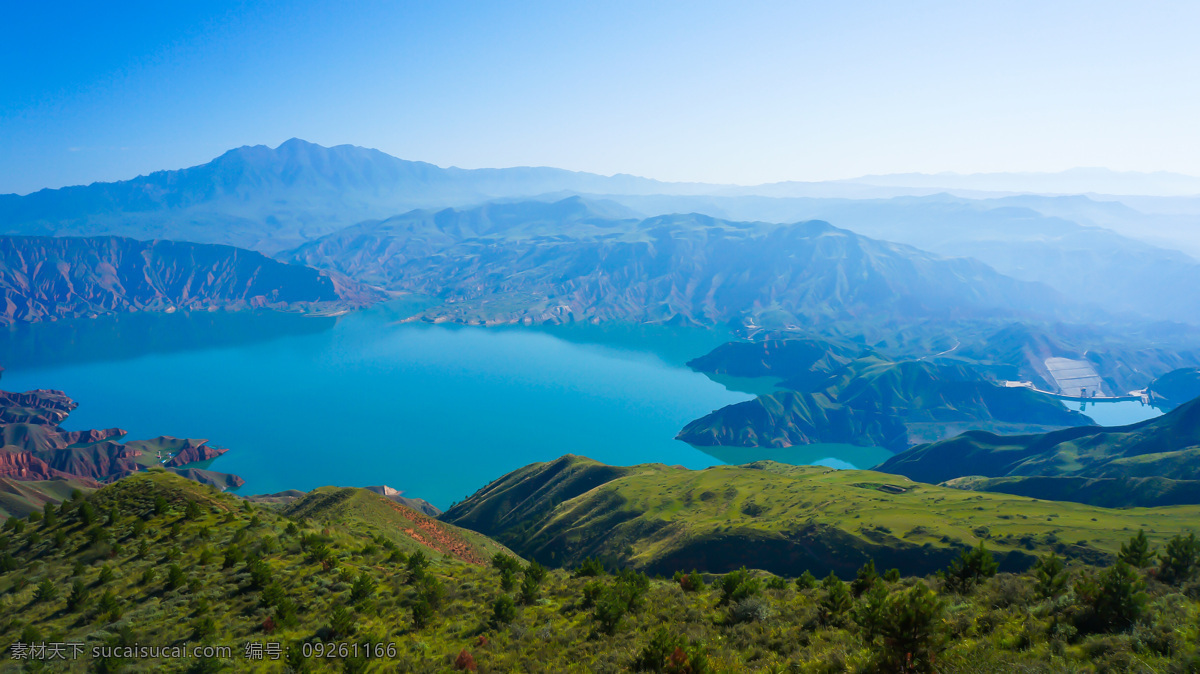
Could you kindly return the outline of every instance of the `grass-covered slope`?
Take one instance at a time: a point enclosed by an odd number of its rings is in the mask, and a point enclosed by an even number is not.
[[[944,441],[915,447],[892,458],[876,468],[881,471],[903,475],[918,481],[937,483],[964,477],[1009,478],[965,483],[975,488],[1092,503],[1134,506],[1156,503],[1195,503],[1200,477],[1200,400],[1193,400],[1158,418],[1126,426],[1072,428],[1039,435],[1003,436],[975,431]],[[1134,485],[1124,502],[1116,502],[1110,494],[1130,478],[1166,478],[1156,483]],[[1073,478],[1055,483],[1055,478]]]
[[[443,520],[475,528],[529,558],[545,564],[571,566],[592,555],[615,565],[628,565],[654,572],[671,572],[681,568],[724,573],[743,565],[782,574],[797,574],[805,568],[821,576],[832,571],[848,577],[867,561],[921,575],[944,566],[964,547],[984,542],[1000,556],[1005,569],[1025,569],[1037,554],[1052,551],[1067,557],[1096,561],[1109,560],[1132,530],[1144,528],[1159,540],[1195,526],[1200,508],[1190,507],[1121,511],[997,494],[982,494],[925,484],[870,471],[836,471],[821,467],[787,466],[771,462],[693,470],[652,464],[626,468],[586,491],[556,489],[561,478],[598,471],[604,466],[586,458],[568,456],[550,463],[532,465],[511,474],[445,512]],[[514,504],[527,503],[535,493],[538,507],[523,509],[520,514],[496,518],[472,517],[473,512],[506,512]]]
[[[402,549],[388,533],[395,520],[376,495],[354,490],[318,489],[292,518],[165,472],[137,474],[38,515],[8,521],[0,535],[0,642],[4,650],[3,671],[72,672],[239,672],[574,673],[655,671],[700,674],[861,672],[936,671],[946,674],[1023,671],[1190,672],[1196,668],[1195,559],[1168,580],[1160,569],[1046,567],[1036,575],[997,574],[987,551],[973,551],[941,577],[880,577],[867,569],[852,585],[800,573],[782,577],[755,572],[654,579],[628,570],[612,575],[593,563],[571,573],[500,557],[491,565],[476,565],[432,550]],[[83,653],[70,660],[11,659],[14,645],[80,643]],[[127,657],[125,648],[188,649],[189,655]],[[571,460],[578,470],[559,470],[558,475],[589,474],[597,464]],[[245,657],[254,644],[262,645],[263,660]],[[1151,535],[1150,554],[1158,547],[1161,532]],[[271,659],[270,643],[279,645],[279,660]],[[771,470],[744,470],[769,477]]]
[[[349,608],[350,586],[363,574],[372,581],[370,609],[351,610],[356,636],[376,635],[379,641],[396,641],[413,630],[405,604],[410,589],[398,581],[408,557],[419,553],[430,562],[430,573],[469,579],[479,575],[478,563],[505,549],[481,537],[432,520],[362,489],[321,489],[295,503],[294,519],[158,469],[124,478],[88,496],[69,498],[48,517],[9,522],[0,538],[0,604],[7,617],[0,622],[0,643],[58,641],[98,646],[136,643],[166,647],[205,643],[230,645],[236,657],[225,658],[226,671],[249,671],[254,665],[241,657],[245,641],[271,641],[298,646],[300,639],[334,639],[328,628],[335,610]],[[197,663],[176,659],[126,660],[110,671],[186,671]],[[85,658],[53,671],[95,671],[101,663]],[[424,658],[414,636],[404,647],[408,657]],[[279,663],[258,666],[263,671],[284,671]],[[462,595],[456,590],[443,601],[452,606]],[[317,661],[306,667],[329,672]],[[447,539],[457,544],[442,550]]]
[[[41,511],[47,503],[56,504],[68,498],[73,491],[78,490],[85,492],[93,490],[97,485],[91,481],[62,479],[39,481],[22,481],[9,478],[0,478],[0,517],[24,517],[33,511]]]
[[[407,553],[418,550],[433,551],[473,563],[484,563],[496,553],[510,551],[481,535],[443,522],[379,494],[360,488],[323,487],[313,490],[283,508],[282,514],[295,519],[306,519],[325,524],[354,528],[358,532],[371,535],[382,535]]]

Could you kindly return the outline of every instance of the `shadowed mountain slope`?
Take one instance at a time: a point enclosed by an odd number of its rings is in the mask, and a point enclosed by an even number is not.
[[[918,481],[935,483],[964,478],[1005,478],[961,480],[954,486],[1087,502],[1126,505],[1145,505],[1151,503],[1200,503],[1200,400],[1193,400],[1158,418],[1126,426],[1072,428],[1039,435],[1001,436],[985,432],[970,432],[948,440],[915,447],[896,456],[877,467],[880,471],[903,475]],[[1130,484],[1125,500],[1116,499],[1111,492],[1120,488],[1123,480],[1161,478],[1149,483]]]

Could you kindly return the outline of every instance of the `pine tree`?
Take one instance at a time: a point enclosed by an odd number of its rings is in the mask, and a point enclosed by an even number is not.
[[[1168,542],[1164,551],[1160,556],[1160,564],[1158,572],[1158,578],[1166,583],[1178,585],[1191,579],[1200,567],[1200,544],[1194,533],[1184,537],[1178,534]]]
[[[826,593],[819,603],[819,617],[822,623],[828,625],[840,624],[853,603],[853,599],[847,585],[832,572],[821,582]]]
[[[333,637],[345,637],[354,633],[354,624],[353,615],[343,606],[338,605],[334,608],[331,614],[330,620],[329,631]]]
[[[796,580],[797,588],[802,591],[817,588],[818,582],[813,574],[809,570],[805,570]]]
[[[1148,598],[1144,591],[1146,585],[1135,569],[1125,562],[1119,561],[1097,577],[1085,578],[1075,584],[1075,591],[1080,601],[1091,610],[1080,621],[1085,630],[1098,632],[1115,632],[1127,629],[1142,616]]]
[[[1037,591],[1044,598],[1051,598],[1059,596],[1064,591],[1068,577],[1064,563],[1054,552],[1049,555],[1041,558],[1035,568],[1035,575],[1037,582]]]
[[[982,540],[978,547],[961,553],[959,557],[953,561],[945,573],[945,577],[948,588],[961,594],[967,594],[982,580],[995,576],[998,570],[998,564],[992,554],[985,547]]]
[[[506,595],[501,595],[493,604],[493,610],[492,621],[495,626],[507,625],[515,619],[516,613],[516,606],[512,599]]]
[[[942,621],[945,605],[930,588],[922,583],[903,591],[889,595],[883,605],[876,633],[879,650],[877,655],[880,671],[913,672],[933,672],[936,659],[944,644]]]
[[[82,608],[87,604],[88,598],[88,591],[86,586],[81,579],[76,579],[72,585],[72,590],[67,600],[67,607],[68,611],[76,611]]]
[[[364,571],[359,574],[351,589],[350,600],[352,604],[357,604],[370,598],[375,594],[375,581]]]
[[[34,595],[35,602],[40,603],[51,601],[58,597],[58,587],[48,578],[44,578],[39,584],[35,590]]]
[[[859,597],[871,589],[879,580],[879,575],[877,574],[874,560],[870,560],[861,567],[855,579],[852,583],[851,588],[854,596]]]
[[[1120,548],[1119,558],[1134,568],[1143,568],[1150,565],[1153,560],[1154,556],[1149,547],[1149,543],[1144,531],[1140,528],[1138,532],[1127,544],[1122,544]]]

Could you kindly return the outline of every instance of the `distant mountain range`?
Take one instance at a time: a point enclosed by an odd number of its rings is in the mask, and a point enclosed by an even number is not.
[[[411,209],[468,205],[503,197],[525,197],[557,191],[636,194],[696,192],[694,188],[623,175],[607,177],[552,168],[458,169],[399,159],[376,150],[346,145],[328,148],[293,138],[274,149],[263,146],[243,147],[229,151],[208,163],[186,169],[156,172],[127,181],[43,190],[25,196],[0,195],[0,233],[35,235],[116,235],[147,239],[168,239],[227,244],[273,253],[364,220],[391,216]]]
[[[941,255],[973,257],[1016,279],[1042,282],[1081,302],[1090,302],[1114,314],[1126,313],[1156,320],[1196,322],[1200,308],[1200,265],[1180,249],[1200,256],[1200,235],[1195,234],[1200,211],[1170,206],[1153,215],[1117,202],[1079,197],[999,196],[1020,185],[1035,193],[1079,192],[1089,180],[1099,185],[1170,185],[1176,194],[1198,179],[1172,174],[1129,174],[1087,169],[1053,174],[920,175],[875,176],[818,183],[783,183],[750,187],[664,182],[627,175],[606,176],[548,168],[458,169],[399,159],[375,150],[346,145],[327,148],[294,138],[274,149],[262,146],[236,148],[205,164],[116,182],[41,191],[26,195],[0,195],[0,234],[58,236],[118,235],[143,240],[161,239],[233,245],[275,255],[361,223],[383,220],[414,210],[462,209],[497,200],[559,200],[572,194],[627,209],[618,216],[639,219],[665,214],[701,213],[721,220],[790,223],[819,219],[873,238],[912,245]],[[1006,188],[1000,192],[975,192],[954,188],[972,185]],[[940,185],[960,196],[942,195]]]
[[[495,203],[472,209],[420,210],[378,222],[367,222],[327,236],[280,257],[291,262],[327,269],[391,290],[440,296],[446,303],[425,313],[428,319],[480,324],[617,320],[708,325],[730,322],[779,328],[886,320],[953,319],[1027,316],[1088,318],[1099,314],[1071,303],[1043,285],[1015,281],[970,258],[946,259],[906,246],[873,240],[819,221],[787,225],[726,221],[699,215],[670,215],[639,219],[618,206],[573,197],[553,203],[537,201]]]

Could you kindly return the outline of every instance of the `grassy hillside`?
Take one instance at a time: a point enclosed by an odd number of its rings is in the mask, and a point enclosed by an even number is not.
[[[691,672],[698,674],[932,671],[946,674],[996,672],[1190,672],[1197,668],[1195,621],[1200,609],[1190,589],[1195,567],[1167,582],[1155,569],[1109,573],[1078,565],[1041,576],[1000,574],[973,552],[942,577],[904,578],[863,573],[855,583],[737,572],[722,576],[694,574],[656,580],[628,570],[614,575],[591,563],[570,574],[500,557],[499,564],[481,565],[429,551],[407,553],[391,541],[393,514],[380,496],[359,490],[323,489],[295,502],[297,520],[158,470],[122,479],[88,497],[76,497],[42,516],[6,522],[0,541],[0,645],[5,646],[4,671],[75,672],[483,672]],[[13,660],[11,645],[77,642],[84,649],[79,659],[48,661]],[[123,648],[182,648],[228,648],[194,657],[121,658]],[[1135,595],[1117,612],[1102,597],[1127,590]],[[596,464],[571,460],[574,476],[595,474]],[[247,645],[262,644],[264,660],[246,659]],[[797,471],[746,470],[762,476],[793,475]],[[269,644],[279,644],[279,660],[271,660]]]
[[[621,470],[587,491],[557,489],[559,483],[581,474],[597,475],[606,467],[587,458],[569,456],[517,470],[447,511],[442,519],[478,530],[531,559],[553,566],[573,566],[588,557],[599,557],[611,565],[628,566],[667,574],[684,567],[720,573],[744,566],[792,576],[807,569],[820,576],[832,572],[848,578],[868,560],[912,574],[926,574],[943,567],[963,549],[984,542],[999,555],[1003,569],[1022,570],[1032,564],[1036,555],[1052,551],[1071,559],[1108,562],[1131,533],[1143,527],[1156,542],[1200,527],[1200,507],[1114,510],[998,494],[983,494],[913,482],[901,477],[868,471],[838,471],[816,466],[790,466],[769,462],[695,470],[651,464]],[[521,503],[521,513],[507,515],[509,503]]]
[[[315,523],[350,529],[373,536],[381,536],[393,542],[403,551],[431,550],[477,564],[485,563],[497,552],[512,554],[508,549],[477,533],[448,524],[380,495],[361,488],[324,487],[313,490],[282,509],[283,514],[292,519],[308,519]]]
[[[881,471],[903,475],[916,480],[935,483],[964,477],[1003,478],[1008,479],[964,482],[974,488],[1107,505],[1136,506],[1154,503],[1200,503],[1196,498],[1200,493],[1200,400],[1193,400],[1158,418],[1126,426],[1073,428],[1039,435],[1000,436],[984,432],[972,432],[944,441],[915,447],[892,458],[877,467]],[[1131,478],[1166,478],[1130,489],[1123,501],[1113,501],[1113,495]]]
[[[0,478],[0,517],[24,517],[35,511],[41,511],[47,503],[56,504],[67,499],[74,490],[85,492],[92,491],[96,483],[89,481],[63,479],[39,481],[22,481],[9,478]]]

